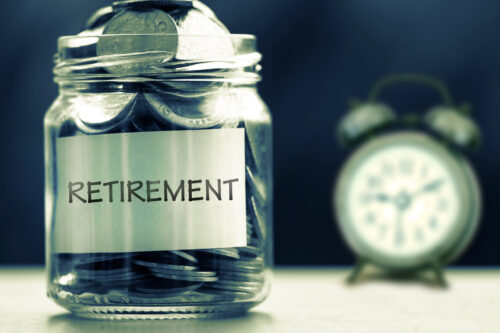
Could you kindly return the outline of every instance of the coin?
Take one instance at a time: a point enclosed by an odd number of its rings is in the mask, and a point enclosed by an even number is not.
[[[252,297],[253,295],[246,292],[230,291],[225,291],[220,289],[216,289],[204,286],[198,290],[199,292],[210,295],[213,295],[222,300],[228,301],[232,301],[236,299],[247,299]]]
[[[131,262],[129,259],[115,259],[75,265],[74,268],[75,275],[80,279],[102,282],[112,282],[128,280],[138,277],[138,274],[129,270]]]
[[[206,266],[203,266],[205,270],[209,268],[207,267],[211,267],[219,272],[220,271],[230,272],[257,273],[263,270],[264,267],[263,263],[242,262],[242,260],[232,261],[221,259],[219,261],[213,262]]]
[[[137,293],[134,295],[139,296],[139,293],[148,294],[149,297],[159,297],[163,296],[167,294],[180,293],[197,289],[202,284],[198,283],[190,283],[179,281],[170,281],[165,279],[157,278],[150,278],[150,279],[139,284],[134,284],[131,288],[131,293]]]
[[[168,252],[170,252],[185,259],[189,261],[192,261],[193,263],[197,263],[198,261],[195,257],[183,251],[176,250],[172,250]]]
[[[220,279],[217,283],[210,284],[211,288],[213,286],[218,286],[237,287],[241,287],[240,291],[241,290],[244,289],[249,290],[254,289],[258,290],[261,286],[262,284],[258,282],[246,281],[240,281],[224,280]]]
[[[225,90],[218,91],[190,96],[185,95],[181,96],[174,94],[160,94],[144,93],[146,99],[156,111],[156,118],[160,121],[167,122],[174,125],[186,128],[210,128],[231,121],[234,116],[232,108],[233,94]]]
[[[263,252],[263,249],[259,247],[251,246],[247,246],[245,247],[239,247],[238,249],[239,253],[243,258],[245,261],[246,257],[249,257],[256,258],[262,256]]]
[[[97,47],[97,54],[100,58],[99,60],[109,72],[119,74],[153,73],[158,71],[157,67],[170,60],[176,55],[178,46],[177,27],[171,16],[160,9],[148,9],[146,10],[131,10],[123,11],[113,16],[104,29],[104,35],[100,37]]]
[[[218,276],[220,280],[224,280],[224,281],[228,280],[237,281],[244,281],[263,282],[265,276],[263,272],[258,273],[240,272],[227,272],[223,271],[218,273]]]
[[[214,277],[218,274],[212,271],[184,270],[174,270],[168,269],[156,268],[153,272],[153,274],[156,273],[167,275],[171,274],[172,275],[179,275],[179,276],[183,275],[187,275],[195,277]]]
[[[86,94],[82,93],[75,97],[75,100],[77,120],[76,124],[83,132],[90,133],[105,131],[117,125],[125,119],[136,102],[137,93],[126,93],[116,92],[114,93]]]
[[[190,271],[197,270],[197,266],[194,266],[192,262],[183,258],[183,257],[163,252],[162,254],[147,254],[134,258],[133,263],[137,265],[150,268],[153,272],[155,268],[156,269],[179,270],[188,270]]]
[[[176,58],[178,60],[193,60],[197,59],[205,61],[212,59],[222,59],[230,57],[234,55],[234,49],[231,38],[227,29],[221,22],[213,17],[208,16],[198,9],[186,9],[182,8],[169,13],[176,22],[179,35],[179,43]]]
[[[212,290],[216,291],[218,290],[234,292],[247,293],[253,293],[258,292],[258,290],[260,289],[251,287],[251,288],[239,285],[230,285],[223,283],[212,283],[212,284],[205,286],[204,286],[203,290]]]
[[[240,259],[239,258],[238,250],[234,248],[222,248],[220,249],[209,249],[199,250],[200,252],[205,253],[209,255],[213,255],[213,257],[219,256],[232,258],[236,259]]]
[[[156,277],[158,277],[173,280],[187,281],[194,282],[214,282],[218,280],[218,276],[200,276],[184,274],[183,275],[179,274],[168,274],[162,273],[159,271],[155,271],[151,273]]]

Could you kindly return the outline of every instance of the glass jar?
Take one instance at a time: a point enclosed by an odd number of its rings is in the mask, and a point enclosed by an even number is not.
[[[208,317],[243,312],[263,301],[269,290],[272,259],[272,187],[271,116],[257,92],[260,55],[256,50],[255,37],[249,35],[181,36],[185,46],[210,41],[214,45],[232,45],[233,51],[229,55],[165,62],[166,50],[96,56],[96,49],[108,45],[142,45],[181,37],[167,34],[145,35],[68,36],[59,38],[54,73],[61,93],[45,115],[46,215],[48,294],[54,301],[77,314],[85,317],[119,319]]]

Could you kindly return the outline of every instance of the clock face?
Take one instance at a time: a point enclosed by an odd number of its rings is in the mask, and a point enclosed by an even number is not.
[[[348,163],[341,176],[336,196],[338,215],[341,225],[354,247],[368,256],[380,257],[387,261],[422,261],[435,259],[431,256],[439,256],[438,252],[455,243],[459,233],[463,230],[469,213],[465,213],[470,207],[470,201],[466,195],[467,179],[458,162],[449,152],[431,139],[423,135],[407,133],[387,136],[370,143],[359,151]]]

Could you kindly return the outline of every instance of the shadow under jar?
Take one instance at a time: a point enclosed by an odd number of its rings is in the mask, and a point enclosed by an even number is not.
[[[48,294],[57,303],[81,316],[112,319],[177,318],[213,317],[243,312],[263,301],[268,294],[272,261],[272,187],[271,116],[256,90],[261,55],[255,50],[255,37],[246,35],[206,36],[182,36],[184,43],[195,45],[200,40],[212,39],[215,44],[232,45],[232,54],[201,59],[176,60],[168,50],[156,50],[136,53],[99,55],[99,48],[124,43],[143,45],[152,38],[170,40],[178,35],[104,35],[100,36],[69,36],[59,38],[54,73],[61,93],[45,115],[46,193],[46,215]]]

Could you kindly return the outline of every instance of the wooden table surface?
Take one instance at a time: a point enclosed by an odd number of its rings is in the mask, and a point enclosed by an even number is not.
[[[42,268],[0,268],[0,332],[16,333],[21,332],[148,332],[235,332],[239,333],[254,332],[385,332],[500,332],[500,270],[447,270],[446,275],[450,285],[446,290],[427,283],[425,279],[396,281],[378,276],[365,277],[353,287],[344,283],[348,270],[317,268],[276,269],[271,294],[267,300],[243,317],[227,319],[207,320],[100,321],[77,319],[45,297],[45,276]]]

